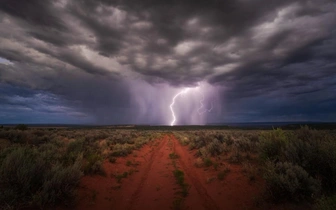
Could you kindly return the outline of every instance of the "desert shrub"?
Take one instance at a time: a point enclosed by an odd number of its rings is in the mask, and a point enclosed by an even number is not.
[[[81,139],[77,139],[77,140],[70,142],[67,147],[67,153],[75,153],[77,154],[83,151],[84,147],[84,140]]]
[[[257,133],[251,133],[247,136],[248,138],[251,142],[255,143],[259,142],[259,134]]]
[[[33,131],[31,132],[34,136],[39,137],[41,137],[47,135],[47,131],[46,130],[38,129],[33,129],[35,130],[31,130]]]
[[[322,185],[323,191],[327,193],[332,193],[336,191],[336,141],[335,136],[321,131],[319,132],[312,130],[307,127],[304,127],[294,132],[290,131],[285,132],[278,129],[261,136],[260,147],[260,155],[264,160],[268,159],[274,162],[288,162],[301,167],[311,176],[320,178]]]
[[[283,149],[283,156],[282,158],[289,162],[300,165],[300,166],[305,167],[311,162],[310,158],[314,155],[312,149],[317,149],[317,147],[312,148],[309,142],[305,142],[300,139],[294,139],[292,140]]]
[[[197,158],[198,157],[206,158],[210,156],[210,154],[207,148],[205,147],[203,147],[199,149],[198,150],[196,154]]]
[[[83,166],[83,170],[85,174],[96,174],[105,175],[105,171],[102,165],[103,163],[103,159],[101,155],[96,153],[90,153],[85,156],[85,160],[86,160]]]
[[[31,200],[33,195],[32,192],[36,192],[43,184],[43,174],[47,171],[46,163],[40,158],[35,150],[28,148],[19,148],[10,152],[5,158],[2,162],[0,169],[0,177],[1,195],[2,201],[0,205],[1,206],[5,204],[11,205],[15,205],[18,203],[26,203]]]
[[[215,136],[221,143],[224,143],[224,138],[225,138],[223,134],[221,133],[216,133]]]
[[[235,140],[234,144],[236,148],[240,151],[245,152],[247,152],[253,149],[254,147],[254,146],[250,140],[244,137],[242,137],[240,138],[236,140]]]
[[[115,135],[107,137],[108,145],[123,144],[135,144],[137,141],[134,139],[138,138],[139,135],[135,133],[131,133],[127,132],[128,133],[116,133]],[[143,136],[144,135],[140,136],[143,137]]]
[[[42,154],[35,148],[25,147],[12,147],[2,151],[0,156],[3,157],[0,166],[0,208],[19,208],[23,206],[32,206],[37,205],[41,207],[48,205],[66,203],[73,198],[73,193],[79,181],[81,175],[80,166],[81,160],[77,159],[73,165],[65,167],[59,162],[47,161]],[[55,164],[50,164],[52,162]]]
[[[180,140],[181,144],[184,146],[188,145],[190,141],[187,137],[182,137]]]
[[[205,139],[199,136],[195,136],[195,137],[191,139],[191,144],[190,142],[189,147],[192,151],[192,149],[198,149],[202,147],[206,146],[206,142]]]
[[[332,195],[334,196],[327,197],[323,197],[319,199],[318,200],[316,206],[316,208],[314,209],[321,210],[332,210],[336,209],[336,195]]]
[[[196,148],[195,144],[192,140],[189,144],[189,150],[192,150]]]
[[[132,153],[132,151],[134,148],[134,146],[133,145],[123,144],[117,144],[113,146],[113,149],[111,153],[110,152],[110,156],[118,157],[119,156],[127,156],[127,155]]]
[[[2,138],[4,138],[10,140],[12,143],[16,143],[21,144],[26,143],[27,139],[27,133],[25,131],[19,130],[9,130],[2,133]]]
[[[287,136],[286,136],[284,131],[280,129],[278,129],[268,132],[263,132],[260,136],[260,146],[259,144],[260,152],[260,157],[265,160],[269,159],[270,160],[280,161],[279,160],[283,147],[285,146],[288,141]]]
[[[179,155],[174,152],[172,153],[170,153],[169,156],[170,159],[178,159],[179,157]]]
[[[62,151],[61,153],[61,148],[59,144],[47,143],[42,145],[38,148],[38,152],[40,153],[41,158],[47,162],[47,163],[52,164],[53,164],[57,162],[62,160],[63,156]]]
[[[33,136],[29,143],[33,145],[40,145],[48,142],[49,140],[48,136],[44,135],[46,136]]]
[[[235,146],[231,149],[231,153],[228,159],[229,162],[231,163],[238,164],[242,162],[243,157],[240,152],[238,148]]]
[[[27,125],[23,124],[19,124],[15,126],[15,129],[18,130],[27,130],[28,129]]]
[[[97,141],[92,139],[85,139],[87,140],[82,139],[78,139],[74,141],[73,141],[68,144],[64,158],[66,164],[71,165],[75,162],[77,158],[82,156],[83,158],[83,164],[82,168],[85,174],[96,174],[105,175],[105,172],[102,166],[103,160],[101,150]],[[102,138],[98,135],[95,135],[99,137],[94,137],[97,138]]]
[[[223,140],[223,144],[224,143],[229,146],[233,144],[234,143],[234,139],[233,139],[232,135],[229,134],[227,135],[226,136]]]
[[[33,199],[35,203],[42,207],[49,205],[55,205],[59,203],[70,204],[74,200],[75,196],[75,190],[80,180],[82,173],[80,169],[81,165],[78,159],[73,166],[64,167],[60,164],[55,165],[45,174],[44,181],[42,187],[40,191],[34,195]]]
[[[65,154],[63,158],[65,163],[69,165],[71,165],[76,161],[77,157],[83,155],[84,151],[84,141],[81,139],[77,139],[77,140],[70,142],[67,147],[66,150]]]
[[[144,145],[147,143],[148,143],[149,140],[145,138],[138,138],[135,142],[134,147],[135,149],[139,149]]]
[[[310,199],[318,195],[321,189],[321,183],[317,180],[313,178],[301,167],[297,165],[287,162],[280,162],[276,163],[268,162],[266,165],[266,171],[264,175],[266,182],[266,186],[272,198],[277,201],[285,200],[296,201],[305,200]]]
[[[210,153],[212,156],[219,155],[223,152],[223,150],[221,142],[217,139],[215,139],[217,138],[213,139],[213,141],[212,141],[206,146],[208,153]]]
[[[181,145],[185,146],[189,144],[190,143],[190,139],[187,137],[179,133],[174,133],[174,135],[181,144]]]
[[[209,158],[204,158],[203,161],[203,163],[205,167],[209,167],[213,165],[213,161]]]
[[[92,131],[84,136],[84,138],[85,142],[89,142],[90,143],[94,142],[98,140],[102,140],[107,138],[108,136],[108,134],[103,131],[96,130],[98,131]]]

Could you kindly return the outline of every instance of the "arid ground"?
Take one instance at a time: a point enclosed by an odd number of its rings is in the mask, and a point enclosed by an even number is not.
[[[265,187],[263,180],[259,177],[255,177],[256,180],[251,181],[244,171],[243,165],[235,164],[231,164],[224,160],[216,159],[218,166],[214,167],[197,167],[197,158],[194,151],[190,151],[187,147],[181,145],[174,135],[167,134],[162,137],[151,142],[138,151],[134,151],[133,154],[123,158],[118,158],[117,163],[104,162],[104,168],[106,171],[106,176],[85,176],[80,182],[79,201],[76,209],[80,210],[99,209],[127,209],[131,210],[142,209],[223,209],[227,210],[254,209],[283,209],[294,208],[289,205],[284,205],[270,206],[270,204],[262,204],[261,197]],[[187,193],[183,195],[183,190],[176,180],[173,173],[177,169],[184,173],[185,183],[187,186]],[[219,171],[224,171],[223,177],[218,177]],[[128,173],[126,177],[120,178],[124,173]]]
[[[270,210],[336,209],[336,160],[336,133],[332,130],[314,130],[306,126],[295,130],[285,130],[279,129],[263,130],[207,129],[171,130],[160,129],[112,128],[108,127],[96,128],[28,128],[24,125],[13,128],[0,128],[0,209],[53,209],[62,210],[75,209],[79,210],[100,209],[128,210],[157,209],[179,209],[260,210]]]

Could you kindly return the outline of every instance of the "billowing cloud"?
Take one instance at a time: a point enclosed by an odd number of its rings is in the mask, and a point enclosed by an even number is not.
[[[1,107],[5,107],[2,112],[0,123],[25,121],[30,122],[69,122],[106,124],[110,123],[121,124],[125,123],[166,124],[170,123],[169,105],[174,94],[186,87],[196,87],[201,83],[202,93],[187,96],[180,99],[176,106],[180,124],[199,124],[215,122],[252,121],[282,121],[303,120],[333,121],[336,117],[336,100],[333,96],[335,92],[336,82],[336,3],[331,0],[314,1],[304,0],[295,0],[273,1],[268,3],[258,0],[203,1],[199,0],[166,1],[104,0],[73,1],[69,0],[44,1],[4,0],[0,6],[0,61]],[[206,106],[214,105],[212,113],[201,115],[196,114],[204,93]],[[52,113],[63,113],[56,119]],[[43,120],[34,120],[37,115]],[[45,99],[50,97],[54,100]]]

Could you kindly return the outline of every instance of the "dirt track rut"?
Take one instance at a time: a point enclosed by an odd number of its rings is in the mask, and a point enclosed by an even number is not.
[[[188,183],[195,188],[199,198],[202,200],[202,205],[204,209],[211,209],[215,210],[220,209],[217,205],[214,200],[207,192],[206,188],[204,187],[203,186],[202,181],[198,179],[199,178],[194,175],[196,174],[192,160],[188,159],[188,157],[184,154],[187,152],[180,144],[176,139],[174,136],[171,136],[174,146],[174,151],[181,157],[177,160],[180,164],[182,170],[186,175],[190,181],[192,183]],[[191,197],[195,197],[195,195],[190,195]]]
[[[147,164],[144,170],[140,183],[136,186],[136,190],[132,195],[130,201],[129,210],[134,209],[140,209],[144,208],[153,209],[169,209],[170,204],[171,206],[172,199],[168,197],[162,197],[168,194],[173,193],[173,189],[172,184],[166,184],[173,181],[171,174],[172,168],[169,164],[170,164],[170,160],[168,159],[169,153],[168,142],[168,138],[166,135],[160,142],[158,147],[154,147],[152,153],[146,163]]]

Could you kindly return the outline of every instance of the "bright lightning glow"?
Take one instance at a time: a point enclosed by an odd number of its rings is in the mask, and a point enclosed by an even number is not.
[[[206,112],[211,112],[211,111],[213,108],[213,102],[211,102],[211,107],[210,109],[204,108],[204,106],[203,101],[205,100],[203,92],[202,94],[201,92],[202,98],[200,101],[200,106],[197,110],[198,114],[200,114],[200,115],[205,113]]]
[[[172,113],[173,119],[170,125],[172,126],[175,125],[176,118],[173,108],[174,102],[175,104],[175,99],[179,96],[186,93],[191,89],[188,88],[186,88],[184,89],[178,93],[173,97],[173,100],[171,104],[170,105],[170,109]]]
[[[170,109],[172,114],[173,119],[170,125],[173,126],[175,125],[176,119],[175,113],[173,107],[175,103],[176,98],[183,94],[184,94],[191,90],[197,90],[199,91],[202,97],[199,103],[200,103],[200,107],[197,109],[197,113],[200,115],[204,114],[206,112],[211,112],[213,108],[213,102],[211,102],[211,108],[209,109],[205,107],[203,101],[204,103],[205,98],[203,93],[199,90],[201,88],[201,84],[199,83],[198,82],[198,86],[193,88],[185,88],[179,92],[173,97],[172,102],[170,105]]]

